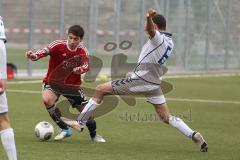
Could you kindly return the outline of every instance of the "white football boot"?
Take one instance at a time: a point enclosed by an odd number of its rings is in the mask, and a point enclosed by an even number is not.
[[[60,117],[61,120],[65,123],[72,128],[76,129],[77,131],[82,132],[85,126],[86,125],[78,121],[70,119],[64,117]]]
[[[194,144],[195,142],[201,152],[207,152],[208,150],[208,146],[202,135],[198,132],[194,132],[192,136],[192,139],[194,142]]]
[[[91,141],[96,142],[105,143],[107,141],[101,136],[96,134],[95,137],[92,138],[91,136]]]

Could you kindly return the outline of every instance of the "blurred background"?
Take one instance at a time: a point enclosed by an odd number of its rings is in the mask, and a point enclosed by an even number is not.
[[[110,68],[113,54],[123,53],[127,55],[129,63],[136,62],[142,46],[147,39],[144,31],[145,15],[147,8],[152,7],[165,16],[167,20],[167,31],[174,34],[175,49],[167,63],[170,70],[178,72],[213,71],[236,71],[240,69],[240,56],[239,52],[240,46],[240,1],[236,0],[155,0],[53,0],[0,0],[0,14],[4,20],[8,41],[7,45],[8,57],[8,62],[14,64],[18,70],[18,76],[41,76],[45,73],[48,66],[48,58],[40,60],[36,62],[31,62],[25,59],[24,55],[26,50],[36,50],[43,47],[54,40],[66,36],[66,31],[68,27],[74,24],[79,24],[83,26],[85,30],[85,34],[84,41],[91,55],[101,58],[104,64],[104,69],[107,73]],[[111,41],[118,45],[125,40],[133,42],[131,48],[124,50],[117,48],[110,52],[104,51],[104,45]]]

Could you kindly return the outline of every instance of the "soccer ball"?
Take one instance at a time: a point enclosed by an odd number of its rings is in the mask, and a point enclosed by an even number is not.
[[[48,140],[52,137],[54,133],[54,129],[52,125],[48,122],[44,121],[40,122],[35,126],[35,134],[37,138],[43,141],[47,141]]]

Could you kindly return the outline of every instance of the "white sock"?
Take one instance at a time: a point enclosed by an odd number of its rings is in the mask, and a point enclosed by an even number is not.
[[[194,131],[190,128],[189,128],[187,124],[185,124],[185,122],[180,118],[174,116],[170,116],[169,119],[169,124],[174,127],[178,129],[179,131],[185,135],[190,138],[192,138],[192,135]]]
[[[2,140],[3,147],[7,154],[9,160],[17,160],[16,148],[15,143],[14,137],[14,133],[12,128],[10,128],[0,131],[1,140]]]
[[[98,104],[92,99],[91,98],[84,108],[78,117],[77,120],[82,122],[84,123],[88,122],[87,121],[92,115],[94,111],[97,107],[99,104]]]

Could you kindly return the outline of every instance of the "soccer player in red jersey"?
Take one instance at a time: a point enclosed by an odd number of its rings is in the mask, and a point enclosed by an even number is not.
[[[48,71],[46,76],[44,77],[43,82],[42,99],[45,106],[51,117],[57,125],[61,128],[61,132],[53,139],[57,140],[61,140],[72,135],[71,130],[60,118],[62,113],[55,105],[61,95],[67,98],[70,103],[71,103],[72,107],[76,107],[80,112],[84,107],[88,101],[87,100],[82,89],[80,88],[81,82],[81,75],[89,70],[89,63],[88,52],[82,41],[84,36],[84,29],[79,25],[72,25],[68,30],[67,39],[56,40],[51,43],[46,47],[39,50],[35,52],[29,51],[26,52],[26,57],[32,61],[36,61],[47,56],[50,56],[49,63]],[[92,141],[101,142],[106,142],[101,136],[96,134],[96,121],[92,118],[90,118],[87,123],[87,125],[90,135]],[[64,92],[69,89],[69,88],[76,91],[78,91],[72,94]]]

